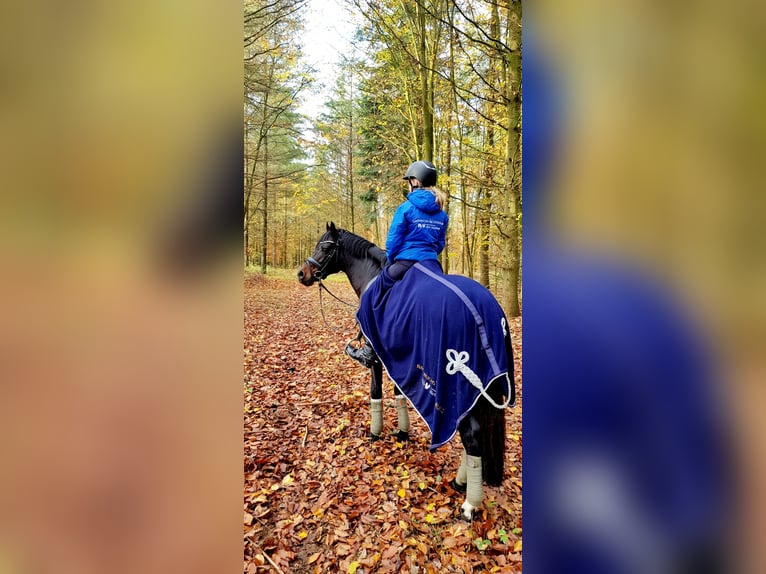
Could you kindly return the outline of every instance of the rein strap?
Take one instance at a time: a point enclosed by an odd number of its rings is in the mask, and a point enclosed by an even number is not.
[[[328,294],[341,303],[350,307],[355,307],[359,306],[345,301],[341,299],[334,294],[327,288],[322,279],[319,279],[318,282],[320,290],[320,299],[321,297],[321,291],[323,290],[329,293]]]
[[[338,327],[332,327],[328,322],[325,315],[322,294],[323,290],[326,291],[334,298],[345,305],[352,307],[356,307],[356,305],[351,304],[341,299],[332,293],[325,285],[322,279],[318,279],[319,297],[320,305],[320,309],[323,320],[327,328],[331,330],[336,332],[342,330]]]

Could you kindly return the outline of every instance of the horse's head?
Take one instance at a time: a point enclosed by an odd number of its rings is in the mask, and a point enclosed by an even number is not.
[[[341,271],[341,263],[339,255],[339,243],[340,233],[333,222],[329,222],[326,227],[326,232],[322,235],[317,243],[312,255],[308,257],[297,273],[298,279],[304,286],[309,286],[318,280],[321,280],[334,273]]]

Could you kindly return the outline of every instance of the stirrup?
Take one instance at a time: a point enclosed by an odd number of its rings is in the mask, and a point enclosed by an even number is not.
[[[355,348],[349,340],[345,348],[345,353],[352,358],[367,368],[371,368],[377,364],[379,364],[379,360],[372,349],[368,344],[360,348]]]

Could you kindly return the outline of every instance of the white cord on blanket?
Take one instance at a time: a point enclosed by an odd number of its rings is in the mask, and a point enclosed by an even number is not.
[[[451,375],[459,371],[474,387],[478,389],[488,402],[498,409],[503,409],[509,406],[511,398],[511,393],[509,392],[505,402],[501,404],[496,403],[486,392],[480,379],[470,368],[467,364],[470,358],[469,353],[465,351],[459,352],[453,349],[446,350],[446,356],[449,362],[446,367],[446,372]],[[510,381],[506,372],[506,379],[508,383],[508,388],[510,392]]]

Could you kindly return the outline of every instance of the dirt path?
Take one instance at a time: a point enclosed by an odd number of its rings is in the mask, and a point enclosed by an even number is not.
[[[404,572],[521,572],[521,402],[508,412],[506,478],[501,488],[486,487],[483,515],[471,525],[454,520],[454,511],[464,499],[447,485],[458,467],[461,449],[459,439],[429,455],[430,434],[424,422],[412,411],[411,443],[398,443],[387,434],[397,426],[391,381],[384,382],[384,440],[369,443],[369,373],[342,353],[346,341],[356,334],[352,310],[324,296],[325,314],[334,331],[323,324],[316,288],[305,288],[293,280],[252,275],[245,282],[244,365],[244,572]],[[520,398],[520,322],[512,321],[518,393]],[[344,276],[330,286],[343,299],[355,302],[355,297]]]

